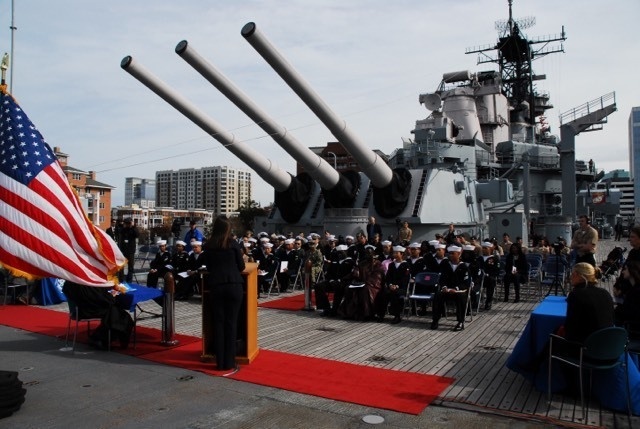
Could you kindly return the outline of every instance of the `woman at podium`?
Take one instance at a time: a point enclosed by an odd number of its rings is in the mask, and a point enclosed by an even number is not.
[[[212,309],[214,329],[214,349],[218,371],[235,369],[236,345],[238,318],[243,296],[243,279],[241,273],[245,268],[241,247],[231,236],[231,225],[225,217],[217,217],[213,225],[211,235],[207,241],[203,252],[204,262],[208,272],[206,287],[211,291],[212,299]]]

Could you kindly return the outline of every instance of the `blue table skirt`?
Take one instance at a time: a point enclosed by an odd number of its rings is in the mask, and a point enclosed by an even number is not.
[[[117,295],[116,299],[122,307],[128,309],[133,312],[138,303],[154,299],[163,296],[163,291],[155,288],[150,288],[136,284],[126,284],[132,289],[124,294]],[[63,279],[46,278],[41,280],[41,294],[40,305],[50,305],[62,302],[66,302],[67,300],[62,290],[64,283]]]
[[[127,285],[133,289],[123,294],[116,295],[116,299],[123,308],[128,308],[130,312],[134,312],[138,303],[158,298],[163,296],[163,291],[156,288],[152,288],[132,283]]]
[[[548,384],[548,352],[549,334],[556,332],[557,328],[563,324],[566,316],[566,297],[549,296],[534,309],[526,326],[512,353],[505,364],[508,368],[520,374],[533,383],[536,389],[546,393]],[[593,371],[593,395],[603,407],[626,412],[626,383],[624,371],[621,366],[613,370],[603,371]],[[630,357],[628,369],[633,414],[640,415],[640,373],[637,360]],[[554,361],[551,391],[556,392],[564,390],[568,385],[564,375],[567,370],[574,371],[577,378],[577,370]]]

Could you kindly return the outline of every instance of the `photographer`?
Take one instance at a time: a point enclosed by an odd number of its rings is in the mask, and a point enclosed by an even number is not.
[[[592,227],[591,227],[589,218],[585,215],[581,215],[579,218],[580,227],[574,234],[571,244],[571,249],[576,251],[577,255],[576,259],[576,263],[587,262],[595,267],[596,265],[595,257],[596,247],[598,240],[598,232]]]

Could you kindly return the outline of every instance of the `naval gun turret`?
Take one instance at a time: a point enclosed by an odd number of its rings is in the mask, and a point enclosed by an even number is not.
[[[258,29],[255,23],[250,22],[243,27],[241,33],[250,44],[268,63],[326,126],[356,161],[366,176],[370,179],[373,190],[373,202],[377,214],[387,219],[394,218],[404,211],[408,203],[411,190],[412,176],[408,170],[402,167],[391,169],[384,160],[368,147],[347,127],[346,123],[335,114],[299,74],[284,58]]]
[[[309,176],[318,182],[323,191],[323,196],[328,207],[343,208],[352,206],[360,185],[360,175],[354,172],[340,173],[331,167],[327,162],[301,143],[290,133],[254,103],[251,99],[210,63],[200,56],[197,51],[184,39],[175,48],[176,53],[195,69],[258,125],[298,162],[302,165]],[[281,213],[284,207],[276,201]]]
[[[281,169],[275,164],[257,154],[232,134],[178,93],[154,75],[130,56],[126,56],[121,63],[121,67],[210,135],[220,142],[226,148],[249,166],[264,180],[274,188],[275,201],[279,208],[282,218],[291,224],[298,221],[306,208],[314,183],[310,176],[304,173],[295,177]]]

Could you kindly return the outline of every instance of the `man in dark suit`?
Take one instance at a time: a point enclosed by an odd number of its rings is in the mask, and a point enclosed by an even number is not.
[[[110,226],[106,230],[107,235],[109,235],[117,244],[118,242],[118,232],[117,223],[115,219],[113,219]]]
[[[124,221],[124,228],[120,231],[118,245],[121,251],[128,261],[128,265],[126,277],[126,282],[131,283],[133,280],[133,276],[135,260],[135,255],[137,246],[138,232],[136,227],[133,223],[132,218],[126,218]],[[121,283],[124,279],[124,270],[119,271],[119,279]]]

